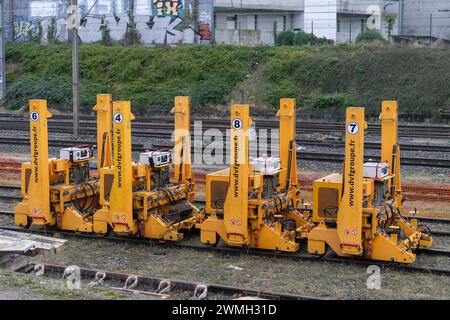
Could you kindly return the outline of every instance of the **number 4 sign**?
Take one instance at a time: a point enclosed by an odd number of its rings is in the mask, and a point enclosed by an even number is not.
[[[115,123],[116,123],[120,124],[123,120],[123,116],[120,112],[116,112],[118,113],[115,113],[113,118]]]

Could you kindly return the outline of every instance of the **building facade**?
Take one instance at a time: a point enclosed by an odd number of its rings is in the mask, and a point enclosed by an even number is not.
[[[275,34],[284,31],[302,31],[314,34],[319,37],[324,37],[335,42],[343,42],[354,41],[360,32],[366,30],[368,18],[378,12],[372,7],[380,8],[382,0],[287,0],[283,1],[255,0],[215,0],[215,42],[250,44],[274,44]]]
[[[140,43],[148,45],[157,44],[208,43],[212,37],[213,0],[78,0],[78,15],[74,21],[82,21],[78,31],[82,42],[96,42],[102,39],[102,28],[108,27],[112,40],[122,40],[127,30],[130,26],[130,14],[134,20],[136,28],[140,35]],[[47,32],[51,26],[56,32],[56,38],[60,41],[67,41],[71,27],[72,29],[70,0],[16,0],[5,2],[7,15],[5,21],[5,29],[9,38],[18,41],[28,41],[38,33],[42,33],[42,43],[47,41]]]
[[[113,40],[122,40],[129,26],[131,12],[141,37],[140,42],[147,45],[157,44],[204,43],[210,42],[246,45],[273,44],[277,34],[283,31],[302,31],[332,40],[336,43],[354,42],[360,33],[369,29],[378,30],[387,37],[387,28],[382,18],[384,12],[392,12],[397,14],[397,19],[391,34],[401,39],[420,38],[440,38],[450,40],[450,0],[257,0],[78,0],[81,24],[79,34],[82,42],[96,42],[102,39],[102,28],[107,26]],[[7,37],[16,41],[28,41],[40,32],[44,44],[47,40],[47,31],[51,28],[55,29],[57,40],[64,41],[68,40],[70,25],[68,20],[70,9],[70,0],[5,0],[5,29]]]
[[[332,40],[336,43],[349,42],[354,42],[359,34],[370,29],[378,31],[386,37],[388,33],[387,26],[382,17],[385,12],[397,13],[397,19],[392,31],[392,35],[405,38],[425,38],[430,37],[450,40],[450,0],[284,0],[275,1],[263,0],[215,0],[215,37],[217,42],[248,44],[274,44],[274,34],[283,31],[295,31],[299,30]]]

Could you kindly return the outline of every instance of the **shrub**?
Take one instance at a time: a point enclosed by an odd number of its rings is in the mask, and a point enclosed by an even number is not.
[[[48,43],[54,43],[58,41],[57,34],[57,22],[55,17],[52,17],[49,25],[47,31],[47,37]]]
[[[106,23],[104,24],[102,24],[100,28],[101,30],[101,43],[105,45],[111,45],[112,43],[112,38],[111,38],[109,25]]]
[[[298,31],[300,32],[296,32],[294,39],[294,45],[299,45],[297,46],[306,45],[317,45],[331,43],[333,42],[329,40],[324,37],[323,38],[319,38],[313,34],[309,33],[306,33],[302,31]]]
[[[266,89],[263,94],[263,100],[265,103],[274,107],[278,106],[280,98],[297,98],[299,95],[299,90],[291,81],[285,80],[273,84],[271,87]]]
[[[131,45],[136,44],[140,44],[141,35],[137,28],[135,20],[135,17],[131,14],[129,14],[129,22],[128,22],[126,31],[124,35],[124,39],[123,39],[125,43]]]
[[[333,94],[329,95],[318,95],[314,96],[308,101],[307,106],[310,108],[318,110],[341,110],[345,108],[354,104],[353,99],[341,94]]]
[[[42,78],[38,76],[28,75],[20,78],[7,87],[5,96],[2,102],[4,106],[10,109],[17,110],[27,106],[30,99],[46,99],[50,107],[58,106],[63,108],[67,108],[71,105],[72,93],[71,78],[66,78],[56,77]]]
[[[364,42],[368,42],[379,41],[383,43],[386,43],[386,40],[379,32],[375,31],[367,31],[359,34],[356,40],[357,43]]]
[[[276,45],[296,46],[311,45],[319,45],[323,44],[332,43],[332,41],[325,38],[319,38],[313,34],[300,31],[295,32],[291,31],[285,31],[279,33],[276,38]]]
[[[276,45],[283,45],[290,46],[294,45],[294,42],[295,32],[290,31],[286,31],[278,34],[276,38]]]

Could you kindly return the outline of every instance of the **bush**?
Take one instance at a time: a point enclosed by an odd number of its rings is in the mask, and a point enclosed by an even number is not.
[[[49,25],[47,31],[47,39],[48,43],[54,43],[58,41],[57,32],[57,22],[55,17],[52,17]]]
[[[324,44],[331,43],[333,42],[329,40],[324,37],[323,38],[319,38],[317,37],[313,34],[307,33],[300,31],[295,34],[294,41],[294,45],[300,45],[298,46],[305,45],[319,45]]]
[[[129,14],[129,22],[128,22],[126,31],[123,39],[124,43],[131,45],[136,44],[140,44],[141,35],[136,25],[135,18],[132,14]]]
[[[27,106],[30,99],[46,99],[50,107],[59,106],[64,109],[69,107],[71,105],[72,93],[71,79],[67,78],[55,77],[43,78],[31,75],[28,75],[20,78],[7,87],[5,96],[2,102],[4,106],[10,109],[17,110]]]
[[[320,110],[342,110],[347,107],[354,104],[354,100],[344,95],[338,94],[332,94],[330,95],[317,95],[312,98],[307,104],[308,107],[313,109]]]
[[[323,44],[332,43],[332,41],[325,38],[319,38],[313,34],[309,33],[306,33],[302,31],[295,32],[289,31],[285,31],[278,34],[276,38],[276,45],[298,46],[309,45],[319,45]]]
[[[98,44],[83,44],[79,50],[81,107],[89,107],[95,105],[97,93],[111,93],[115,100],[131,100],[134,110],[143,110],[152,108],[156,111],[165,112],[172,107],[174,96],[181,95],[191,96],[192,108],[204,108],[213,105],[226,104],[227,97],[233,88],[250,74],[256,67],[267,59],[273,47],[263,47],[243,48],[221,45],[210,46],[180,45],[175,47],[165,46],[146,47],[142,46],[125,46],[114,43],[110,46]],[[19,109],[29,99],[40,97],[52,97],[51,107],[64,109],[70,105],[71,97],[70,87],[71,83],[71,46],[64,43],[48,45],[40,45],[32,43],[9,43],[6,51],[8,64],[13,72],[8,74],[8,81],[12,76],[17,80],[13,83],[5,107]],[[67,91],[68,103],[58,95]],[[64,88],[62,79],[66,79],[68,91]],[[40,88],[36,83],[42,83]]]
[[[265,103],[274,107],[278,106],[280,98],[297,98],[299,95],[299,89],[293,84],[289,80],[285,80],[272,84],[274,85],[264,91],[263,96],[263,100]]]
[[[101,32],[101,43],[105,45],[111,45],[112,43],[112,38],[111,38],[109,25],[106,23],[104,24],[102,24],[100,28]]]
[[[380,41],[380,42],[384,43],[388,42],[384,38],[379,32],[375,31],[367,31],[359,34],[356,40],[357,43],[366,42]]]
[[[290,46],[294,45],[294,42],[295,32],[290,31],[286,31],[278,34],[276,38],[276,45],[281,45]]]

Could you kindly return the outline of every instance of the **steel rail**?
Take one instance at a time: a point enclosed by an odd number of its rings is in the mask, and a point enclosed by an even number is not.
[[[450,134],[447,126],[435,127],[409,126],[399,126],[399,134],[404,137],[425,137],[434,138],[439,137],[446,138],[450,138]],[[297,124],[297,134],[312,133],[338,133],[342,132],[345,126],[341,123],[337,124],[335,123],[301,122]],[[160,129],[173,130],[173,123],[167,123],[167,118],[164,122],[159,122],[152,120],[145,122],[135,121],[132,128],[141,130],[158,128]],[[14,127],[10,128],[12,120],[0,120],[0,127],[7,129],[9,128],[17,130],[29,130],[29,121],[24,119],[14,119]],[[224,120],[196,119],[195,121],[202,121],[202,125],[205,129],[212,128],[225,130],[229,128],[229,122]],[[52,130],[61,130],[57,132],[69,132],[70,128],[73,124],[72,120],[61,121],[54,118],[49,119],[49,128]],[[80,121],[80,129],[84,132],[95,132],[95,120],[90,121]],[[279,124],[277,121],[258,120],[258,126],[269,129],[272,128],[278,128]],[[368,127],[367,132],[380,135],[380,125],[374,124]]]
[[[364,259],[357,257],[352,258],[346,257],[337,257],[317,256],[305,252],[285,253],[244,248],[225,247],[201,245],[189,244],[181,242],[162,242],[155,240],[142,238],[119,236],[104,236],[88,233],[78,233],[66,231],[46,229],[40,230],[33,230],[14,227],[9,227],[4,225],[0,225],[0,229],[50,235],[55,234],[73,237],[77,237],[95,239],[101,239],[109,241],[115,241],[129,243],[129,242],[143,244],[155,244],[164,247],[190,249],[205,252],[212,252],[224,255],[242,255],[255,256],[269,258],[274,258],[287,259],[297,261],[314,261],[350,264],[367,266],[368,265],[377,265],[381,267],[413,272],[426,272],[443,275],[450,276],[450,269],[439,268],[428,266],[414,265],[410,265]],[[426,250],[428,248],[421,248],[419,252],[426,254],[437,255],[436,249],[430,252]]]
[[[154,293],[159,284],[164,280],[170,283],[171,290],[182,291],[189,291],[194,292],[198,286],[205,286],[208,293],[224,294],[229,296],[233,296],[237,295],[257,297],[266,299],[285,300],[325,300],[324,298],[288,293],[266,291],[220,284],[203,282],[191,281],[149,276],[108,271],[97,269],[84,268],[80,267],[80,275],[85,278],[90,278],[95,279],[96,274],[101,273],[105,274],[104,281],[118,281],[125,283],[131,277],[137,277],[137,290],[145,292]],[[62,265],[45,263],[35,263],[34,265],[39,264],[44,266],[44,277],[47,271],[53,273],[63,274],[67,267]],[[153,288],[152,292],[146,288]]]
[[[419,151],[438,152],[442,153],[446,152],[450,152],[450,146],[444,145],[416,144],[402,144],[401,147],[403,151]],[[308,146],[334,148],[343,147],[343,140],[334,141],[336,140],[307,139],[299,138],[297,142],[298,146]],[[95,145],[97,141],[91,140],[76,141],[70,140],[61,140],[49,139],[49,145],[55,147],[66,147],[72,145],[73,143],[82,144],[88,144]],[[29,145],[29,137],[1,137],[0,144],[17,145]],[[365,149],[371,149],[378,150],[382,147],[380,142],[365,142]],[[140,150],[144,149],[144,145],[140,144],[133,144],[133,150]],[[169,140],[171,134],[169,131],[168,133],[164,133]]]

